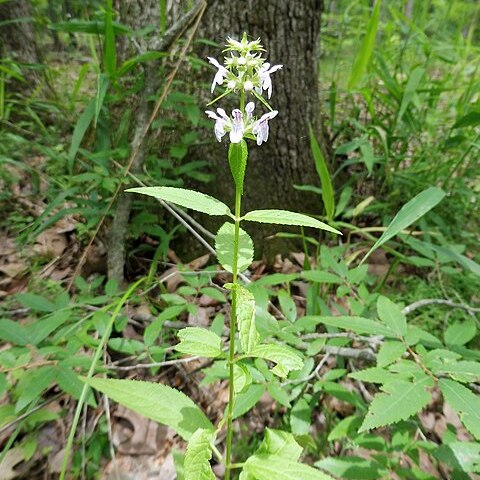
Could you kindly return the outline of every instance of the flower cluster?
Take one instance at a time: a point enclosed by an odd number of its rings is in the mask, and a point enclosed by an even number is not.
[[[272,93],[272,81],[270,75],[280,69],[282,65],[271,66],[262,56],[263,48],[259,39],[249,42],[245,33],[240,42],[228,37],[225,51],[231,54],[224,58],[224,65],[220,64],[215,58],[208,57],[209,62],[217,68],[211,87],[212,94],[217,86],[225,86],[226,91],[210,104],[229,94],[235,94],[240,96],[240,106],[232,111],[231,115],[227,115],[225,109],[219,108],[215,111],[206,111],[207,116],[215,120],[214,132],[219,143],[225,134],[229,133],[230,142],[238,143],[244,138],[249,138],[255,140],[259,146],[268,139],[269,131],[268,121],[277,115],[278,111],[272,109],[263,97],[263,92],[266,91],[270,100]],[[245,95],[253,95],[271,110],[257,119],[253,113],[255,106],[253,102],[249,102],[245,105]]]

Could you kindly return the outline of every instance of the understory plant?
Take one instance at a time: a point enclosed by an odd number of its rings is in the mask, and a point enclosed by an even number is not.
[[[249,365],[252,359],[262,359],[272,366],[271,373],[286,380],[290,372],[302,369],[304,360],[299,352],[273,338],[261,338],[255,322],[255,297],[239,280],[239,276],[252,264],[254,251],[252,239],[239,225],[243,221],[311,227],[339,234],[339,231],[316,219],[302,214],[283,210],[255,210],[242,215],[241,206],[248,155],[247,140],[254,140],[259,146],[269,138],[269,122],[278,114],[263,96],[266,91],[269,100],[272,94],[271,74],[280,69],[281,65],[271,66],[262,55],[264,51],[259,39],[250,42],[245,33],[240,41],[228,38],[224,65],[213,58],[208,59],[217,69],[212,85],[212,93],[217,85],[227,87],[211,104],[227,96],[235,97],[239,105],[229,115],[221,107],[205,113],[215,121],[214,132],[218,141],[228,134],[229,143],[228,160],[235,187],[235,205],[233,215],[227,205],[212,197],[196,191],[170,187],[151,187],[133,188],[128,191],[151,196],[210,215],[229,217],[216,234],[215,243],[217,257],[224,269],[231,273],[233,279],[223,287],[231,292],[231,308],[228,341],[206,328],[188,327],[178,332],[180,342],[175,348],[179,353],[224,360],[228,372],[229,398],[223,418],[215,427],[196,404],[181,392],[165,385],[129,380],[90,378],[85,381],[114,400],[151,418],[174,428],[188,443],[185,459],[185,479],[190,480],[204,480],[216,478],[209,463],[213,453],[219,462],[224,464],[226,480],[232,477],[232,470],[241,470],[240,478],[244,480],[266,480],[272,478],[322,480],[331,478],[319,470],[298,462],[302,449],[291,433],[267,429],[263,441],[256,453],[248,458],[237,459],[233,464],[232,447],[234,440],[233,419],[239,416],[236,412],[236,398],[253,383]],[[226,429],[224,452],[216,448],[216,438]],[[255,99],[268,111],[259,117],[254,116]]]

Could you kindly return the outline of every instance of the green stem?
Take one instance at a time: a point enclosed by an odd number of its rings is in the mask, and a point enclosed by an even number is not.
[[[237,310],[237,289],[236,289],[238,274],[238,265],[239,235],[241,211],[241,192],[236,184],[235,203],[235,226],[234,239],[233,266],[232,270],[233,276],[232,301],[230,320],[230,337],[229,360],[229,397],[227,415],[226,459],[226,463],[225,480],[230,480],[230,474],[232,467],[231,459],[232,449],[232,438],[233,434],[232,425],[234,397],[234,372],[235,338]]]

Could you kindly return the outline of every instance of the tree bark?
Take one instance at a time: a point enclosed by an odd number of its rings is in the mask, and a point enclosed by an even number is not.
[[[20,64],[36,64],[40,63],[40,57],[36,42],[35,29],[29,0],[12,0],[0,4],[0,21],[2,25],[0,29],[0,53],[3,58],[8,58]],[[15,88],[23,93],[27,93],[35,88],[39,81],[39,77],[34,69],[27,68],[22,68],[22,73],[26,81],[24,82],[15,82]]]
[[[279,208],[321,215],[323,207],[317,195],[296,190],[294,184],[319,184],[309,144],[308,125],[311,124],[315,131],[320,132],[318,81],[318,58],[317,49],[320,30],[320,20],[323,4],[322,0],[272,0],[265,2],[246,0],[229,1],[225,0],[209,0],[207,10],[202,22],[200,36],[224,45],[227,35],[240,40],[244,31],[253,39],[260,37],[267,52],[267,59],[272,65],[283,64],[283,69],[272,74],[273,92],[270,105],[280,113],[270,123],[270,135],[268,142],[258,147],[249,141],[249,156],[245,186],[244,211],[265,208]],[[231,204],[234,194],[227,161],[226,141],[221,145],[210,146],[205,154],[213,166],[217,180],[209,185],[200,185],[199,188]],[[247,229],[253,233],[258,254],[264,252],[260,240],[280,229],[251,223]],[[222,52],[209,46],[198,51],[201,57],[214,56],[222,63]],[[254,98],[257,115],[266,111],[259,101]],[[205,80],[211,80],[213,73],[209,68]],[[276,242],[270,245],[275,251],[279,246]],[[226,107],[221,99],[216,106]],[[205,97],[206,103],[213,98]]]

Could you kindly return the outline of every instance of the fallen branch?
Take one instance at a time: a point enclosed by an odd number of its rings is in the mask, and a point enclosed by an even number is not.
[[[449,300],[441,299],[424,299],[415,302],[405,307],[402,312],[407,315],[417,309],[430,305],[435,304],[440,305],[444,305],[448,306],[452,308],[457,308],[465,310],[472,315],[480,313],[480,308],[476,308],[465,304],[457,303]]]

